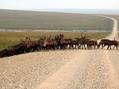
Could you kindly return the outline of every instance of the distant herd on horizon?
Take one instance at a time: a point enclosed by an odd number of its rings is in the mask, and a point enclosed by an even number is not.
[[[65,39],[63,34],[59,34],[57,35],[53,38],[49,37],[48,38],[44,37],[45,38],[40,38],[39,40],[33,41],[28,37],[24,38],[26,39],[20,42],[20,43],[9,47],[0,51],[0,58],[5,57],[7,57],[20,54],[26,53],[39,51],[52,50],[56,50],[71,49],[99,49],[99,48],[101,49],[106,48],[107,50],[114,49],[118,49],[119,45],[119,41],[115,40],[116,39],[112,40],[106,39],[102,39],[98,42],[97,40],[88,39],[86,36],[82,36],[78,38],[72,39]]]

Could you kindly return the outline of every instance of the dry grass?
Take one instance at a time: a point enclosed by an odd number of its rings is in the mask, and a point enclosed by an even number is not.
[[[118,19],[118,23],[119,21],[119,15],[108,15],[111,17],[115,18],[117,21]],[[117,24],[119,25],[119,23]]]
[[[69,14],[64,13],[44,12],[26,11],[21,11],[5,10],[0,10],[0,28],[11,29],[33,29],[50,30],[48,29],[53,30],[111,30],[112,24],[113,24],[111,20],[104,18],[92,15],[76,14],[71,14],[67,13]]]
[[[33,40],[36,40],[42,37],[46,37],[44,36],[49,37],[51,35],[53,37],[58,34],[63,33],[66,39],[67,38],[72,38],[73,39],[74,38],[81,37],[81,33],[79,32],[0,32],[0,49],[7,48],[9,46],[19,43],[19,41],[24,40],[25,37],[29,37]],[[95,33],[85,33],[88,39],[89,38],[94,39],[98,39],[103,38],[109,34],[110,33],[104,32],[99,32]]]

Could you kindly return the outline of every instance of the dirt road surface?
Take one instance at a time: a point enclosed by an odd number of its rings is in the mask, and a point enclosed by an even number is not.
[[[22,55],[5,58],[0,59],[0,89],[119,89],[119,50],[108,50],[104,49],[92,50],[80,50],[76,49],[78,50],[65,50],[59,51],[39,52],[26,54],[22,54]],[[109,19],[113,21],[114,22],[112,34],[106,38],[112,39],[114,38],[118,39],[117,32],[118,26],[117,22],[118,23],[116,19],[110,17],[104,16],[104,17]]]

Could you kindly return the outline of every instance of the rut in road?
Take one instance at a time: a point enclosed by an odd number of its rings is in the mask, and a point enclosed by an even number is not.
[[[112,60],[109,56],[110,51],[106,50],[83,50],[76,54],[76,55],[72,60],[62,67],[55,73],[39,85],[34,89],[119,89],[119,77],[117,71],[114,66],[112,62],[109,60]],[[118,21],[112,17],[102,16],[103,17],[107,18],[113,21],[114,22],[113,27],[113,29],[112,34],[107,37],[107,38],[112,40],[113,39],[118,39],[117,31],[118,27]]]
[[[109,59],[109,55],[107,50],[93,50],[86,51],[88,50],[82,50],[81,52],[77,53],[76,57],[64,66],[61,68],[54,74],[42,83],[35,89],[118,89],[119,87],[118,79],[119,79],[117,74],[112,65]]]

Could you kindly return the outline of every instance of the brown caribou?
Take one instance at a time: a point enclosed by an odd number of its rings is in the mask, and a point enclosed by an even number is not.
[[[107,49],[111,49],[112,46],[114,46],[114,48],[118,49],[118,45],[119,45],[118,41],[115,40],[103,39],[99,42],[98,47],[100,47],[105,48],[103,47],[107,46]]]
[[[87,40],[86,43],[88,49],[90,49],[95,48],[93,49],[97,48],[97,44],[98,44],[96,40]]]

